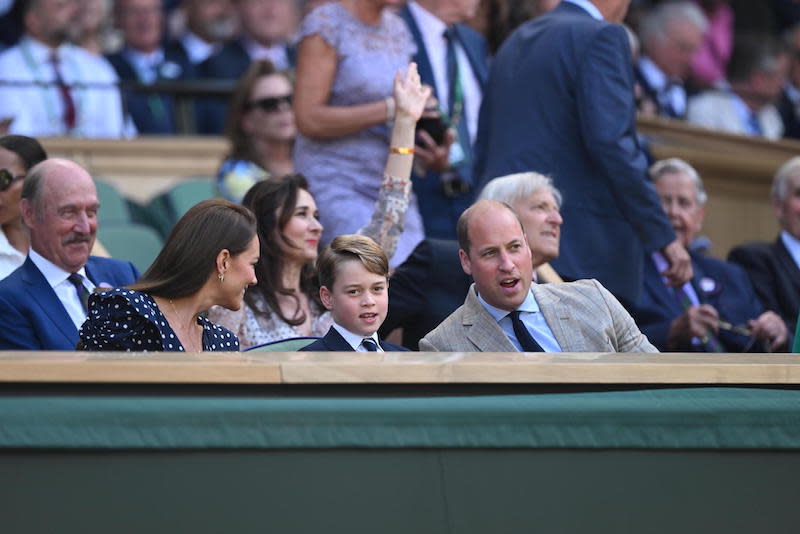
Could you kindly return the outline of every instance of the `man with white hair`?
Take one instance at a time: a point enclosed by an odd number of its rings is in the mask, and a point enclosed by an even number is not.
[[[782,317],[791,333],[800,313],[800,156],[790,159],[779,168],[774,178],[771,195],[776,217],[781,229],[778,237],[773,243],[757,242],[745,244],[735,248],[730,252],[728,260],[742,266],[749,275],[758,296],[766,309],[774,311]]]
[[[636,67],[636,75],[643,92],[643,96],[653,102],[659,115],[674,118],[684,118],[687,110],[687,95],[684,85],[690,73],[692,58],[702,43],[708,24],[707,20],[701,9],[694,2],[673,2],[659,5],[644,17],[640,31],[643,53]]]
[[[645,281],[642,296],[632,311],[638,325],[656,347],[663,351],[733,352],[785,350],[788,336],[786,325],[774,311],[764,311],[745,272],[738,266],[690,251],[694,275],[692,279],[681,287],[670,287],[660,273],[666,261],[658,251],[645,260]],[[663,207],[679,238],[687,249],[702,227],[707,197],[702,181],[696,171],[686,162],[677,158],[657,161],[649,170]]]

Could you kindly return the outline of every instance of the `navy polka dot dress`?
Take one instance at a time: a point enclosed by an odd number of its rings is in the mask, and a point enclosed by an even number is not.
[[[113,289],[105,292],[92,294],[89,299],[89,316],[80,329],[79,335],[85,350],[92,351],[185,351],[177,336],[151,296],[140,292],[124,289]],[[203,326],[203,351],[239,351],[239,340],[230,330],[214,324],[201,316],[197,322]]]

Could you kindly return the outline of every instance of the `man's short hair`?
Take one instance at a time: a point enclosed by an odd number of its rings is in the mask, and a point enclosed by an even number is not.
[[[695,200],[699,206],[704,206],[707,201],[707,194],[705,190],[703,182],[696,170],[687,162],[679,158],[670,158],[658,161],[651,166],[649,170],[650,177],[653,183],[656,183],[663,175],[668,174],[683,173],[689,176],[693,183],[695,190]]]
[[[497,177],[488,182],[479,196],[479,200],[487,199],[501,202],[509,205],[539,192],[544,189],[552,194],[559,209],[562,203],[562,197],[560,191],[554,186],[551,178],[536,172],[523,172]]]
[[[523,234],[525,233],[524,226],[519,216],[513,208],[508,203],[492,199],[487,199],[481,198],[463,212],[460,216],[457,222],[457,237],[460,250],[461,248],[468,256],[470,252],[469,225],[473,211],[475,211],[476,206],[483,201],[490,200],[504,207],[511,212],[519,224]]]
[[[736,36],[732,53],[727,69],[727,78],[731,83],[747,81],[756,72],[773,73],[778,69],[779,59],[787,53],[786,49],[781,42],[770,35],[760,34],[744,34]]]
[[[774,177],[771,189],[771,194],[773,199],[780,202],[785,201],[790,193],[790,184],[792,179],[796,176],[800,175],[800,156],[795,156],[786,161],[777,171]]]
[[[389,265],[387,257],[381,247],[369,237],[351,234],[338,236],[322,252],[317,261],[317,267],[320,285],[332,289],[340,266],[345,262],[355,260],[360,261],[367,271],[382,276],[388,277],[389,271]]]
[[[696,4],[686,1],[679,2],[669,2],[660,4],[647,13],[642,21],[640,29],[640,34],[642,42],[646,48],[649,41],[654,38],[659,39],[665,38],[667,28],[673,20],[679,20],[687,22],[696,27],[700,32],[705,33],[708,27],[708,22],[707,18],[702,11]]]

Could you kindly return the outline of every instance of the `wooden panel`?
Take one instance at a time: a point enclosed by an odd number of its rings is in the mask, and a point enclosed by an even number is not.
[[[132,354],[120,353],[22,352],[0,352],[0,382],[59,382],[273,384],[415,384],[479,383],[512,384],[800,384],[800,358],[791,354],[685,354],[679,353],[645,354],[595,353],[551,354],[483,353],[240,353],[189,354],[169,353]]]

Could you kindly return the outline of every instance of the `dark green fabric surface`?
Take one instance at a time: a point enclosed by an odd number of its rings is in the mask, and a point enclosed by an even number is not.
[[[800,391],[734,388],[689,388],[615,392],[445,397],[353,398],[295,398],[172,396],[168,397],[31,395],[0,397],[0,448],[131,448],[182,449],[226,448],[551,448],[740,448],[800,449]]]

